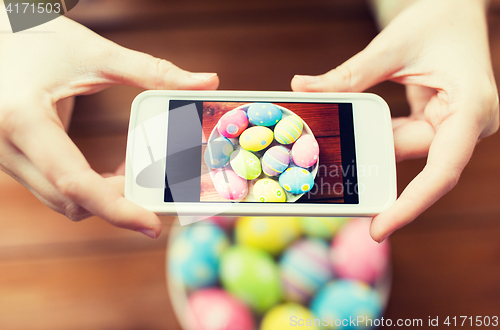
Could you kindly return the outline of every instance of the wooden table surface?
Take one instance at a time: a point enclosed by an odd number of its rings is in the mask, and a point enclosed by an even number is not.
[[[151,240],[140,234],[115,228],[94,217],[75,224],[46,208],[23,187],[5,174],[0,174],[0,329],[179,329],[169,301],[165,280],[165,250],[168,230],[175,223],[173,218],[164,218],[164,233],[158,240]],[[166,58],[186,69],[193,71],[219,72],[222,89],[249,90],[288,90],[293,74],[319,74],[335,67],[363,48],[378,33],[362,0],[325,1],[321,0],[280,2],[276,0],[232,1],[225,0],[215,3],[201,0],[177,1],[94,0],[80,3],[72,12],[75,17],[106,37],[122,45]],[[457,187],[439,201],[410,225],[391,236],[394,284],[386,316],[393,319],[457,316],[500,315],[500,133],[479,143]],[[128,118],[131,101],[141,90],[127,87],[114,87],[98,94],[78,98],[70,135],[98,172],[112,171],[124,158]],[[384,83],[370,90],[387,99],[394,116],[406,115],[408,110],[403,87],[393,83]],[[493,62],[497,78],[500,73],[500,15],[498,2],[492,1],[493,7],[490,13],[490,36]],[[398,190],[402,190],[424,165],[426,160],[412,160],[398,164]]]

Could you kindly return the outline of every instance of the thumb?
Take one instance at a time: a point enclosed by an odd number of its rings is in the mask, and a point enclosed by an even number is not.
[[[166,60],[154,57],[150,55],[122,47],[118,45],[114,44],[112,52],[115,56],[108,56],[105,62],[108,64],[104,70],[107,79],[111,80],[112,84],[124,84],[147,89],[175,89],[198,90],[213,90],[218,88],[219,80],[216,73],[196,73],[183,70]]]
[[[315,76],[299,75],[294,76],[291,83],[292,90],[298,92],[361,92],[372,86],[389,78],[397,69],[395,66],[398,62],[391,58],[396,54],[387,54],[382,48],[375,44],[371,44],[363,50],[336,68],[322,75]]]

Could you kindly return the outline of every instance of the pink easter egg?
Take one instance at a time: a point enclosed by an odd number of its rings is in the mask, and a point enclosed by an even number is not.
[[[209,218],[206,220],[215,224],[221,228],[225,230],[230,230],[233,228],[236,221],[237,217],[215,216]]]
[[[389,263],[389,245],[387,240],[381,243],[374,242],[369,233],[370,219],[364,218],[357,218],[350,221],[337,233],[332,242],[331,257],[335,272],[339,277],[348,279],[364,281],[370,283],[374,283],[382,277],[388,269]]]
[[[213,181],[215,188],[219,195],[228,200],[241,200],[245,198],[248,192],[248,188],[247,181],[239,176],[232,170],[226,169],[221,170],[217,171],[213,177]]]
[[[248,118],[246,114],[243,110],[235,109],[228,112],[221,117],[217,125],[218,132],[222,135],[228,138],[233,138],[237,137],[247,128],[248,124]]]
[[[188,303],[188,310],[186,314],[186,319],[189,330],[232,330],[236,329],[243,330],[253,330],[256,328],[254,319],[249,308],[244,304],[223,290],[216,288],[210,288],[194,292],[189,298]]]
[[[317,162],[319,155],[319,147],[317,142],[312,135],[303,135],[296,141],[292,148],[292,158],[294,163],[300,167],[307,168],[313,165]]]

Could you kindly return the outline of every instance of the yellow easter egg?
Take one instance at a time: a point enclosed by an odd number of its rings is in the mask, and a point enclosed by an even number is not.
[[[235,234],[236,242],[240,244],[264,250],[276,256],[301,235],[301,228],[300,218],[290,217],[243,217],[239,218],[235,226]]]
[[[254,184],[253,189],[253,194],[256,201],[261,202],[286,202],[286,195],[279,183],[273,180],[269,179],[261,179]]]
[[[240,146],[246,150],[256,152],[264,149],[272,143],[274,135],[272,130],[266,127],[262,126],[255,126],[247,129],[241,134],[239,140]]]
[[[313,315],[313,313],[303,306],[295,303],[286,303],[274,307],[265,314],[261,324],[260,330],[295,330],[298,328],[304,328],[310,330],[318,330],[321,326],[321,321]]]

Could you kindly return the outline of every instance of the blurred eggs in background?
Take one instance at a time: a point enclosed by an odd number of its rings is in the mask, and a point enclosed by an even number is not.
[[[218,216],[184,227],[172,228],[167,255],[169,267],[167,278],[170,296],[177,316],[184,329],[209,330],[249,330],[253,329],[270,330],[295,329],[304,327],[308,329],[355,329],[341,324],[343,319],[355,318],[374,319],[381,317],[389,296],[390,278],[389,246],[386,242],[379,244],[372,241],[369,235],[370,218],[353,218],[243,217],[235,218]],[[198,265],[208,265],[212,272],[196,271]],[[201,274],[212,274],[209,282]],[[358,329],[370,329],[361,324]],[[199,228],[208,228],[204,232]]]
[[[284,293],[284,300],[303,303],[308,302],[315,292],[333,278],[333,268],[330,262],[329,247],[327,243],[320,239],[308,238],[295,243],[285,251],[281,257],[279,264]]]
[[[243,303],[222,289],[216,288],[210,288],[197,291],[190,296],[189,299],[186,318],[189,330],[252,330],[256,329],[254,317],[248,306]]]
[[[235,228],[235,241],[240,244],[263,250],[273,255],[279,254],[290,244],[300,237],[302,231],[299,218],[275,217],[241,217],[237,222]]]
[[[229,245],[229,240],[224,231],[217,226],[207,222],[201,222],[189,226],[173,239],[170,249],[171,254],[168,262],[170,275],[173,281],[185,286],[189,289],[194,289],[212,286],[218,283],[219,275],[219,264],[222,253]]]
[[[222,257],[221,262],[220,276],[223,288],[249,305],[256,313],[262,313],[279,302],[281,298],[281,286],[278,268],[270,255],[264,251],[253,248],[241,246],[233,246],[225,251]]]
[[[353,279],[373,283],[383,276],[389,264],[389,243],[385,241],[381,243],[374,242],[369,233],[370,222],[363,218],[356,218],[347,223],[337,234],[333,240],[332,245],[331,254],[332,262],[336,270],[339,277]]]
[[[320,328],[313,325],[306,325],[306,320],[310,320],[314,323],[314,315],[308,309],[301,305],[293,303],[285,303],[271,309],[264,317],[261,324],[260,330],[290,330],[297,329],[299,324],[299,320],[303,320],[303,326],[310,330],[319,330]]]

